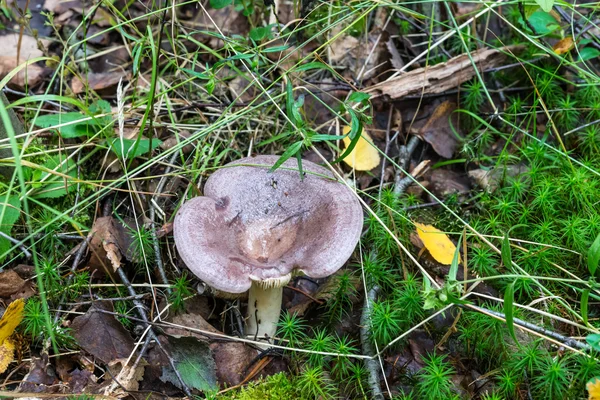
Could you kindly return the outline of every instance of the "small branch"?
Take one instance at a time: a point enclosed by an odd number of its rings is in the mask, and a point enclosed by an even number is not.
[[[73,279],[73,274],[77,268],[80,262],[88,247],[89,241],[92,237],[90,236],[79,244],[79,248],[76,253],[71,266],[71,275],[68,276],[66,287],[70,285]],[[61,311],[63,310],[63,306],[65,302],[66,296],[66,291],[62,296],[54,319],[54,323],[57,324],[60,318]]]
[[[384,398],[380,384],[379,373],[380,366],[377,358],[372,356],[376,353],[370,341],[369,333],[371,325],[371,303],[376,299],[379,286],[375,286],[365,294],[363,310],[360,323],[361,326],[360,333],[363,354],[372,357],[364,360],[368,373],[368,383],[372,393],[372,399],[379,400],[383,400]]]
[[[0,236],[8,240],[19,247],[19,248],[23,253],[25,255],[26,259],[30,259],[32,256],[31,254],[25,246],[23,242],[16,239],[3,232],[0,231]]]
[[[381,172],[379,189],[378,196],[380,200],[383,187],[385,170],[386,166],[387,156],[389,151],[390,139],[390,135],[392,119],[393,117],[394,107],[392,106],[389,110],[388,120],[387,124],[386,133],[386,140],[383,161],[382,159]]]
[[[163,346],[152,328],[148,318],[143,304],[138,299],[132,299],[133,302],[140,316],[148,330],[148,337],[154,340],[168,360],[175,374],[182,385],[182,389],[187,396],[191,398],[192,397],[190,389],[183,380],[179,372],[176,367],[173,359]],[[138,297],[125,273],[121,267],[117,271],[121,280],[126,287],[131,297]]]
[[[160,245],[156,231],[155,218],[156,211],[155,210],[156,204],[155,197],[161,193],[167,181],[165,178],[171,171],[173,165],[179,153],[175,151],[169,160],[169,164],[165,171],[164,175],[161,179],[149,204],[149,211],[151,223],[151,234],[155,256],[155,263],[163,284],[169,284],[162,260]],[[170,286],[166,289],[168,294],[172,293]]]
[[[413,181],[412,177],[408,176],[401,178],[402,170],[406,171],[411,157],[417,146],[420,142],[420,138],[417,136],[412,136],[407,145],[401,146],[400,151],[400,156],[398,164],[401,167],[396,171],[394,193],[397,197],[404,192],[407,188]]]
[[[585,351],[590,351],[590,346],[577,340],[567,337],[555,332],[520,319],[516,318],[512,319],[517,326],[521,326],[535,332],[559,341],[567,346]],[[478,306],[472,305],[467,306],[463,305],[460,306],[464,308],[469,308],[487,314],[489,314],[501,319],[506,320],[505,314]]]

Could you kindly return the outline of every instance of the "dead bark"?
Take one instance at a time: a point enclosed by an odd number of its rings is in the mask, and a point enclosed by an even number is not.
[[[393,100],[400,99],[405,96],[417,94],[438,94],[459,86],[475,76],[476,72],[473,67],[473,61],[480,72],[498,66],[506,58],[506,54],[520,50],[523,46],[509,46],[499,49],[481,49],[471,53],[472,62],[468,54],[462,54],[447,61],[430,67],[424,67],[413,70],[402,75],[367,88],[365,92],[370,93],[373,98],[386,96]]]

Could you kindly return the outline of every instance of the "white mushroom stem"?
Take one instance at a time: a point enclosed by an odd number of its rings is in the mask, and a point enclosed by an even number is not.
[[[281,310],[283,288],[289,281],[291,276],[287,275],[277,279],[271,279],[263,281],[253,281],[249,291],[248,302],[248,309],[247,328],[246,335],[252,338],[256,337],[257,340],[274,337],[276,333]]]

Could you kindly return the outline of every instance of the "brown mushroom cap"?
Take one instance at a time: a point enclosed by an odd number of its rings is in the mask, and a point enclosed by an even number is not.
[[[175,242],[181,258],[194,274],[216,289],[238,294],[249,289],[253,281],[276,281],[289,276],[295,268],[311,277],[320,278],[333,274],[349,259],[357,244],[363,227],[363,215],[361,206],[353,192],[333,178],[329,171],[309,161],[301,162],[306,175],[301,181],[296,159],[288,160],[273,173],[268,170],[278,160],[278,156],[263,155],[239,160],[229,164],[211,175],[206,183],[203,197],[196,197],[186,202],[177,213],[173,226]]]

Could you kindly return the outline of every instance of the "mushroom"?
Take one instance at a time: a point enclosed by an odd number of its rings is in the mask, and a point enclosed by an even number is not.
[[[341,268],[354,251],[362,231],[363,221],[362,209],[354,193],[343,184],[336,181],[328,170],[308,161],[302,161],[304,176],[302,180],[295,160],[285,161],[274,173],[269,170],[280,157],[271,155],[263,155],[239,160],[228,164],[211,175],[205,183],[204,195],[185,202],[176,215],[173,227],[175,241],[180,257],[195,275],[217,290],[233,293],[242,293],[249,290],[246,334],[255,338],[274,337],[281,309],[283,287],[288,283],[294,272],[301,272],[312,278],[325,278]]]

